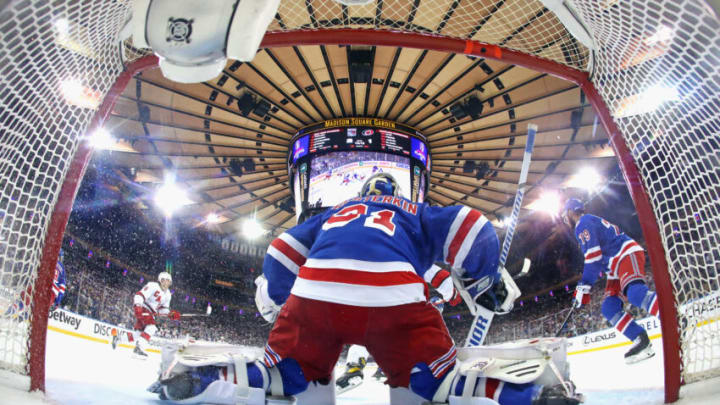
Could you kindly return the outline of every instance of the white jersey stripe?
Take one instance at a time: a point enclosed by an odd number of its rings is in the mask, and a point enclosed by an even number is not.
[[[350,259],[320,259],[310,258],[305,262],[304,266],[309,268],[332,269],[355,270],[369,272],[380,273],[402,271],[411,272],[415,272],[414,268],[410,263],[397,261],[393,262],[379,262],[365,261]]]
[[[285,242],[298,252],[298,253],[304,257],[307,257],[309,250],[307,247],[298,241],[291,235],[286,232],[280,235],[279,238]]]
[[[294,274],[297,275],[300,267],[283,253],[274,247],[275,246],[270,245],[267,250],[267,254],[271,256],[281,263],[285,267]]]
[[[461,226],[469,212],[470,212],[470,208],[466,207],[462,207],[459,211],[452,223],[445,241],[443,251],[443,258],[447,258],[449,253],[449,249],[452,242],[458,230]]]
[[[296,296],[328,302],[365,307],[380,307],[400,305],[425,301],[424,284],[419,282],[415,283],[387,286],[372,286],[320,281],[297,278],[292,288],[291,293]]]
[[[424,273],[423,277],[426,283],[430,284],[437,273],[442,270],[442,268],[438,266],[433,264],[430,269],[429,269]]]
[[[488,222],[487,218],[482,214],[475,222],[463,241],[460,248],[457,253],[454,260],[455,268],[464,268],[463,263],[465,259],[470,252],[472,246],[476,237],[479,233],[484,225]]]

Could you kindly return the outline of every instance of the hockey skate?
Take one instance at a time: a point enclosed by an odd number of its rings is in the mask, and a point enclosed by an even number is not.
[[[336,391],[338,395],[357,387],[363,382],[363,371],[366,363],[365,359],[361,358],[359,363],[348,363],[345,373],[341,377],[336,380]]]
[[[143,359],[144,360],[148,358],[148,354],[139,347],[139,345],[136,345],[133,351],[134,358],[135,357],[139,359]]]
[[[574,383],[567,381],[563,384],[558,384],[550,387],[544,386],[538,398],[532,401],[532,405],[576,405],[584,402],[584,397],[580,394],[576,393]]]
[[[626,364],[633,364],[650,358],[654,356],[655,354],[654,350],[647,334],[644,330],[633,342],[632,347],[624,354]]]
[[[375,373],[371,376],[378,381],[383,382],[387,379],[387,377],[381,368],[378,365],[377,371],[376,369]]]

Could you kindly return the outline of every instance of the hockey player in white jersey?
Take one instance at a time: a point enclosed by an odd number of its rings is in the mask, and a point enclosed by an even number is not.
[[[457,363],[464,351],[456,349],[439,312],[428,300],[424,275],[435,261],[445,262],[464,277],[487,282],[486,292],[501,295],[504,290],[498,267],[499,243],[492,225],[480,212],[466,207],[436,207],[412,202],[399,196],[398,186],[393,177],[383,172],[372,177],[364,184],[360,197],[351,199],[287,231],[271,243],[262,269],[266,278],[257,283],[256,303],[265,320],[275,321],[262,361],[246,358],[238,353],[188,357],[186,351],[175,361],[164,362],[161,380],[152,388],[169,399],[188,404],[206,403],[259,405],[293,396],[301,397],[324,386],[336,391],[331,384],[333,369],[343,346],[347,344],[363,344],[388,376],[388,385],[402,389],[424,402],[477,404],[498,403],[502,405],[573,405],[580,402],[571,390],[564,390],[517,375],[504,381],[497,379],[502,372],[522,362],[514,359],[497,368],[495,360]],[[533,369],[517,372],[531,375],[547,368],[538,363]],[[545,361],[545,355],[537,357],[537,362]],[[311,403],[335,403],[331,400]]]
[[[138,340],[134,349],[134,354],[143,357],[147,356],[146,350],[152,337],[157,332],[156,319],[157,316],[166,316],[171,319],[176,320],[180,318],[180,313],[174,310],[170,310],[171,293],[169,288],[172,284],[172,276],[167,272],[161,272],[158,276],[158,282],[149,282],[139,291],[133,296],[133,307],[136,320],[133,329],[139,333],[137,338],[132,334],[128,333],[128,341]],[[120,338],[115,334],[112,344],[114,350]]]

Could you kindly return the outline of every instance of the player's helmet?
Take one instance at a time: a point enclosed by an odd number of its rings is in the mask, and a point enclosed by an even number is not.
[[[360,192],[360,196],[381,195],[386,195],[399,196],[399,186],[393,176],[388,173],[376,173],[369,178],[364,184]]]
[[[584,211],[584,205],[582,201],[576,198],[569,198],[566,202],[563,208],[562,213],[562,217],[564,222],[569,225],[568,213],[571,211]]]
[[[169,280],[172,284],[172,278],[169,272],[160,272],[158,276],[158,281],[160,282],[163,280]]]

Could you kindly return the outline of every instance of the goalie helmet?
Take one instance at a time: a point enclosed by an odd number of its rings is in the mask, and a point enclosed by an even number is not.
[[[161,282],[164,280],[167,280],[171,282],[172,284],[172,278],[169,272],[160,272],[158,276],[158,281]]]
[[[387,173],[377,173],[369,178],[364,184],[361,190],[360,196],[381,195],[386,195],[399,196],[399,186],[393,176]]]

